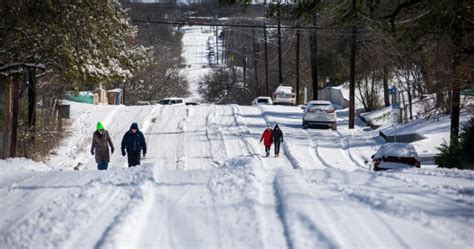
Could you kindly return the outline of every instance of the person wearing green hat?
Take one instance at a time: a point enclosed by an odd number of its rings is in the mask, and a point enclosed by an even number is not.
[[[92,144],[91,149],[91,155],[95,155],[95,159],[98,166],[97,166],[99,170],[107,170],[109,161],[110,163],[109,144],[110,146],[110,151],[113,155],[114,147],[112,141],[107,130],[106,130],[101,122],[97,122],[96,130],[93,134]]]

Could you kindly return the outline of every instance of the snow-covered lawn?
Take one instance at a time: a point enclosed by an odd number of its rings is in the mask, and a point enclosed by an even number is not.
[[[376,131],[365,130],[361,125],[352,130],[347,129],[347,110],[338,111],[338,130],[324,129],[301,130],[301,109],[294,107],[268,106],[257,107],[229,105],[172,106],[96,106],[72,103],[72,120],[71,132],[47,163],[36,163],[23,159],[0,161],[0,248],[208,248],[408,248],[472,248],[474,239],[471,233],[474,225],[474,172],[427,168],[371,173],[365,163],[382,143]],[[129,169],[119,151],[120,141],[132,122],[138,122],[147,139],[148,153],[141,166]],[[116,147],[108,171],[98,171],[89,150],[93,128],[99,119],[106,126]],[[285,136],[281,156],[265,158],[263,145],[259,143],[260,135],[266,125],[280,124]],[[72,170],[79,164],[80,171]]]

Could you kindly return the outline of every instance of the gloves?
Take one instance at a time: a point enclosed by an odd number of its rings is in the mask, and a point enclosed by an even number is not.
[[[91,153],[91,155],[94,155],[94,150],[92,148]]]
[[[111,150],[111,154],[115,153],[114,152],[114,148],[112,146]]]
[[[122,150],[122,155],[125,156],[126,154],[125,150]]]
[[[145,158],[146,154],[147,153],[143,153],[143,158]]]

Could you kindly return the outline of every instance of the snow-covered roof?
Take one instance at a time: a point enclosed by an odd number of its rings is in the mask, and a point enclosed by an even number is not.
[[[319,104],[330,105],[331,103],[330,101],[322,100],[313,100],[308,102],[309,105],[314,104]]]
[[[118,88],[113,89],[106,91],[109,93],[121,93],[122,91],[122,89]]]

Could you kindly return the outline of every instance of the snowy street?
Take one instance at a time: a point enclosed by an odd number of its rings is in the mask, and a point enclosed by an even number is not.
[[[472,43],[472,1],[281,1],[181,0],[57,1],[0,1],[0,194],[0,249],[35,248],[95,248],[257,249],[261,248],[300,249],[373,248],[474,249],[474,99]],[[273,147],[281,142],[280,154]]]
[[[474,174],[470,171],[425,168],[386,172],[370,172],[365,163],[381,143],[372,131],[364,131],[361,126],[354,130],[347,130],[345,110],[338,112],[339,127],[337,131],[326,129],[301,130],[301,110],[296,107],[267,106],[257,107],[230,105],[171,106],[95,106],[73,103],[71,132],[57,149],[56,154],[45,164],[19,159],[0,161],[0,248],[55,248],[59,247],[106,248],[143,247],[164,248],[336,248],[342,247],[381,248],[471,248],[474,242],[471,232],[474,222]],[[132,122],[138,122],[148,144],[148,152],[141,166],[129,169],[119,150],[122,137]],[[115,148],[108,171],[97,171],[94,160],[89,151],[93,128],[100,119],[111,135]],[[280,158],[264,157],[264,146],[259,143],[260,135],[266,125],[281,125],[285,137]],[[79,171],[71,170],[79,164]]]

